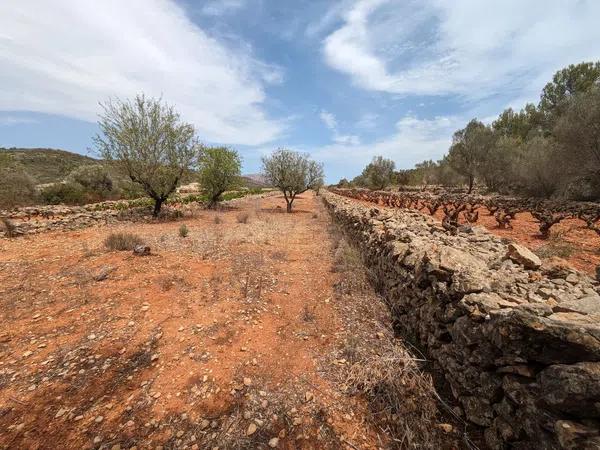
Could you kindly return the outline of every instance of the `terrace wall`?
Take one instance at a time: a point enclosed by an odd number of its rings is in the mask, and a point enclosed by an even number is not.
[[[421,347],[445,377],[467,420],[485,429],[485,438],[490,448],[600,448],[600,300],[598,284],[585,275],[560,265],[539,268],[540,261],[525,249],[507,244],[479,227],[465,228],[454,235],[449,234],[431,218],[410,210],[369,207],[326,191],[322,197],[331,215],[357,247],[373,275],[375,285],[385,297],[394,314],[396,325],[401,334]]]

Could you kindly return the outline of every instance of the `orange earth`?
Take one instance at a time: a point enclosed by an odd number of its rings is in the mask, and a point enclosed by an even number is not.
[[[249,198],[223,211],[200,211],[182,221],[161,223],[122,223],[67,232],[53,232],[0,242],[0,449],[173,448],[384,448],[389,440],[385,432],[368,420],[368,406],[363,399],[345,393],[339,383],[348,362],[338,356],[349,335],[360,336],[366,346],[383,338],[394,340],[390,325],[370,311],[350,314],[333,288],[341,275],[332,271],[333,253],[328,217],[316,196],[306,193],[296,201],[294,214],[284,214],[282,197]],[[136,233],[151,247],[151,256],[140,257],[128,252],[107,251],[102,241],[115,230]],[[190,229],[187,238],[177,235],[182,222]]]

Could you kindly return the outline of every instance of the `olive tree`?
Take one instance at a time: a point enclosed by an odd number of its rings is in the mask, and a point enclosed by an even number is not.
[[[158,216],[163,203],[176,189],[186,171],[191,167],[196,151],[196,141],[194,127],[190,124],[182,122],[178,113],[170,106],[165,104],[159,99],[147,98],[143,95],[139,95],[132,101],[110,100],[102,105],[99,124],[101,132],[94,140],[102,156],[109,161],[115,161],[133,182],[139,184],[148,196],[154,200],[153,216]]]
[[[219,202],[223,193],[232,188],[239,182],[239,178],[241,174],[241,158],[235,150],[224,147],[202,147],[198,160],[199,174],[199,181],[202,189],[208,197],[209,201],[208,207],[212,208]]]
[[[309,159],[308,155],[285,149],[278,149],[269,156],[262,159],[263,169],[264,176],[271,185],[279,189],[284,195],[286,201],[288,213],[292,212],[292,205],[296,196],[310,189],[322,186],[324,177],[322,165]]]
[[[372,190],[382,190],[392,183],[394,175],[395,164],[392,160],[384,158],[381,156],[375,156],[371,163],[366,166],[361,175],[364,184]]]
[[[451,167],[457,172],[467,178],[468,186],[468,192],[471,193],[474,185],[475,178],[478,173],[480,168],[488,156],[489,152],[493,151],[494,143],[494,135],[490,128],[473,118],[465,128],[454,133],[453,142],[448,154],[448,161]]]

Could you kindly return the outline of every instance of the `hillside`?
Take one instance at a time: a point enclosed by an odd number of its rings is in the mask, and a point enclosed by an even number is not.
[[[55,149],[37,148],[28,149],[10,148],[11,149],[0,148],[0,154],[9,156],[8,165],[21,165],[39,184],[51,183],[61,181],[73,170],[78,167],[85,165],[96,164],[102,164],[102,161],[90,157],[67,151]]]
[[[59,149],[35,148],[26,149],[18,148],[0,148],[0,155],[9,155],[8,162],[9,166],[14,166],[19,165],[40,184],[53,183],[62,181],[71,172],[76,168],[81,166],[95,164],[103,164],[107,165],[114,178],[118,179],[123,177],[120,173],[104,161],[87,156]],[[256,174],[242,175],[242,184],[250,189],[268,187],[268,185],[260,174]],[[194,181],[194,175],[193,173],[184,179],[184,183],[188,183]],[[1,160],[5,163],[4,159]]]

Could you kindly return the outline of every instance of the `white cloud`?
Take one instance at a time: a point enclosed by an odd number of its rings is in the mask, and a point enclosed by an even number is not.
[[[34,111],[67,116],[88,121],[96,121],[99,103],[111,96],[130,97],[140,92],[153,96],[161,96],[180,111],[184,119],[193,123],[202,139],[223,143],[257,145],[274,140],[284,132],[284,123],[269,118],[263,109],[266,98],[263,84],[266,79],[276,83],[281,77],[272,67],[255,60],[247,51],[235,50],[212,38],[191,22],[179,6],[170,0],[52,0],[22,0],[18,2],[0,2],[0,111]]]
[[[336,129],[337,125],[337,121],[334,115],[324,110],[323,109],[320,113],[320,117],[323,122],[329,129],[334,130]]]
[[[337,120],[334,114],[321,109],[320,115],[319,113],[320,118],[326,126],[328,128],[333,132],[332,137],[333,142],[340,144],[348,145],[352,146],[360,144],[360,138],[355,135],[343,135],[339,133]]]
[[[425,159],[437,159],[449,148],[453,132],[465,124],[465,118],[452,116],[446,117],[436,117],[432,119],[419,119],[413,116],[405,116],[396,123],[395,131],[390,135],[370,143],[351,145],[344,143],[339,143],[328,145],[312,151],[312,156],[319,161],[324,161],[328,168],[344,168],[343,172],[347,177],[352,173],[358,173],[374,156],[381,155],[394,160],[398,168],[408,168]]]
[[[345,13],[343,25],[327,36],[323,44],[324,57],[330,66],[349,75],[355,84],[365,89],[398,94],[436,95],[457,94],[475,99],[499,93],[536,101],[543,83],[548,81],[554,71],[568,64],[600,58],[600,28],[597,23],[600,16],[600,2],[593,0],[566,2],[562,0],[507,0],[494,2],[467,0],[446,1],[442,0],[412,1],[386,0],[359,0]]]

